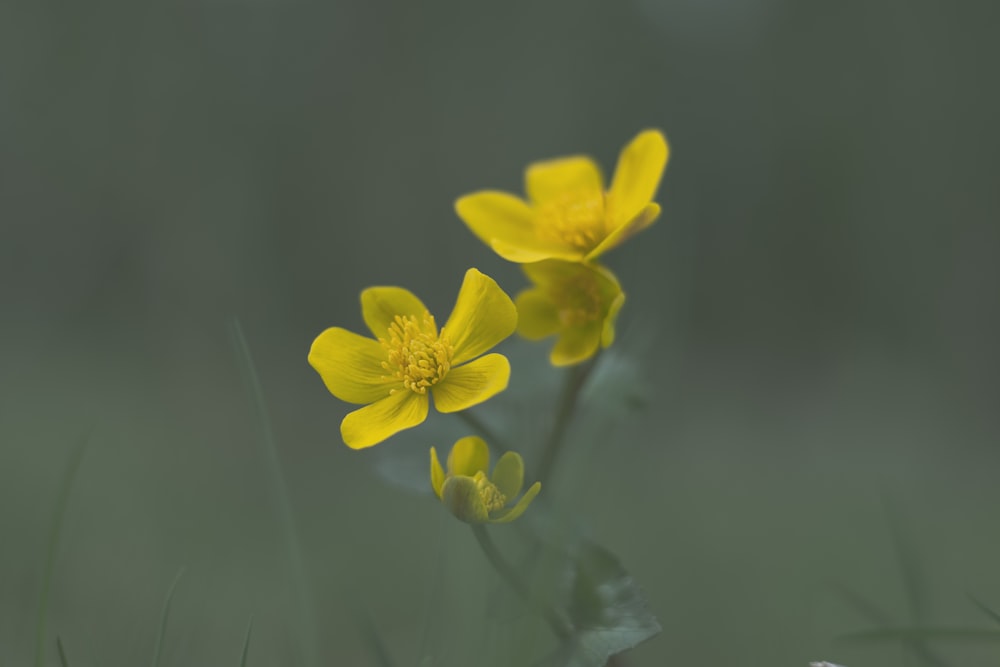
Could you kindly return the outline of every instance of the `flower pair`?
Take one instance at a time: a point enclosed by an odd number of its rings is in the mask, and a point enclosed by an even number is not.
[[[661,131],[648,129],[636,136],[621,152],[610,187],[606,190],[599,166],[588,156],[572,156],[534,163],[525,170],[526,200],[504,192],[488,190],[465,195],[456,201],[456,212],[473,232],[503,258],[520,264],[534,287],[520,293],[516,299],[519,316],[518,334],[533,340],[559,335],[549,358],[554,365],[572,365],[592,357],[600,347],[608,347],[614,339],[614,322],[625,298],[616,277],[596,259],[653,223],[661,211],[653,200],[669,156],[669,148]]]

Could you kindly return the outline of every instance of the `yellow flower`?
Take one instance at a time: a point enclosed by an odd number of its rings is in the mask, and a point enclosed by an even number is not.
[[[522,269],[535,286],[519,293],[516,300],[518,315],[518,334],[530,340],[538,340],[558,333],[558,339],[550,355],[550,362],[556,366],[572,365],[590,359],[599,348],[611,346],[615,336],[614,322],[626,298],[615,276],[604,266],[573,263],[557,260],[546,260],[540,262],[522,265]]]
[[[400,287],[370,287],[361,293],[363,319],[377,341],[337,327],[327,329],[314,340],[308,359],[333,395],[347,402],[367,405],[346,415],[340,427],[344,442],[355,450],[375,445],[400,431],[421,424],[428,414],[430,394],[438,411],[445,413],[457,412],[487,400],[507,387],[511,367],[505,356],[494,353],[481,356],[516,330],[516,307],[494,280],[474,269],[467,270],[454,308],[444,327],[438,330],[433,316],[415,295]]]
[[[516,263],[529,263],[551,258],[575,261],[590,262],[653,223],[661,209],[653,200],[668,159],[669,150],[664,135],[659,130],[646,130],[637,135],[621,152],[610,188],[606,192],[600,168],[587,156],[572,156],[530,164],[525,173],[525,185],[528,201],[501,191],[480,191],[459,198],[455,205],[457,213],[473,232],[503,258]]]
[[[488,445],[480,437],[468,436],[457,440],[447,458],[447,473],[441,466],[435,448],[430,448],[431,464],[431,483],[436,495],[455,516],[466,523],[507,523],[519,517],[527,508],[542,487],[538,481],[528,489],[517,503],[512,506],[523,486],[524,466],[522,457],[515,452],[510,451],[503,454],[494,467],[492,476],[487,476],[490,455]]]

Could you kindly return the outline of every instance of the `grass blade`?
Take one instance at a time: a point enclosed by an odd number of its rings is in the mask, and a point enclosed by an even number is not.
[[[842,635],[838,639],[845,641],[858,641],[865,636],[865,632],[876,633],[892,629],[893,623],[890,616],[869,600],[843,584],[836,586],[839,592],[849,605],[866,617],[878,627],[874,630]],[[897,637],[915,654],[926,664],[936,667],[948,667],[946,662],[932,650],[920,639],[909,635],[904,637]]]
[[[900,627],[861,631],[848,634],[844,638],[858,642],[877,642],[889,640],[906,641],[919,641],[924,642],[928,640],[936,641],[969,642],[986,642],[991,643],[1000,642],[1000,630],[989,628],[975,628],[938,626],[917,626],[915,627]]]
[[[49,597],[56,557],[58,550],[63,524],[72,486],[85,452],[89,439],[89,432],[72,453],[59,487],[54,517],[51,526],[46,552],[42,586],[36,630],[35,667],[42,667],[45,663],[45,650],[47,630],[47,617]]]
[[[318,666],[317,651],[318,643],[312,601],[308,584],[309,578],[307,574],[291,503],[262,390],[248,344],[238,320],[234,319],[230,324],[230,333],[239,366],[258,417],[261,436],[260,441],[261,453],[266,461],[273,495],[276,500],[284,534],[283,536],[291,570],[292,584],[296,594],[301,635],[299,644],[304,647],[305,665]]]
[[[248,623],[240,661],[240,667],[246,667],[249,645],[253,623],[253,618],[251,617]]]
[[[980,600],[970,594],[969,596],[972,602],[983,612],[996,622],[1000,624],[1000,614],[993,610]]]
[[[56,636],[56,642],[58,651],[61,667],[68,667],[68,662],[63,644],[60,637]]]
[[[882,495],[881,499],[891,542],[899,565],[899,571],[910,614],[909,623],[914,626],[920,626],[924,623],[926,614],[925,598],[922,583],[923,579],[921,565],[918,554],[906,529],[902,515],[886,495]],[[909,645],[915,656],[919,656],[928,664],[938,667],[947,667],[947,662],[927,646],[922,635],[918,633],[900,638]]]
[[[921,583],[923,579],[921,566],[917,555],[917,550],[913,545],[901,514],[884,494],[881,499],[888,529],[890,539],[897,562],[903,588],[907,601],[910,614],[910,624],[919,625],[923,623],[926,609],[923,587]]]
[[[184,573],[184,569],[182,567],[175,576],[167,592],[161,614],[159,627],[154,647],[154,653],[152,663],[152,667],[158,667],[161,657],[163,644],[168,618],[173,596],[177,585]]]
[[[380,667],[394,667],[395,664],[367,608],[360,602],[355,600],[355,610],[354,614],[359,632],[376,658],[376,664]]]

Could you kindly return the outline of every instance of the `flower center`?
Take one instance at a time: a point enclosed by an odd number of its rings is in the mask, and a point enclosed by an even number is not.
[[[538,205],[536,227],[538,235],[543,239],[566,244],[578,250],[586,252],[597,246],[606,236],[605,196],[601,190],[588,188],[567,191],[552,199]]]
[[[482,501],[488,512],[494,512],[500,510],[505,506],[507,499],[505,495],[488,479],[483,471],[477,471],[473,479],[475,480],[477,490]]]
[[[389,328],[386,338],[379,338],[380,342],[387,353],[387,360],[381,364],[391,377],[398,379],[408,389],[420,394],[426,394],[427,389],[443,379],[450,369],[453,352],[453,348],[443,330],[438,334],[434,319],[428,312],[420,319],[397,315]]]
[[[604,306],[600,289],[596,281],[589,275],[578,275],[555,286],[550,293],[553,303],[556,305],[559,319],[563,326],[578,326],[601,319],[604,315]]]

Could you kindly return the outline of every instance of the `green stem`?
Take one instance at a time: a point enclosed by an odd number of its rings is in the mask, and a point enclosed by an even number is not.
[[[572,623],[560,613],[535,597],[526,583],[500,552],[483,524],[472,524],[472,530],[482,550],[491,564],[501,577],[518,595],[526,603],[543,617],[549,624],[554,634],[562,640],[567,640],[573,637]]]
[[[569,370],[557,408],[556,416],[553,426],[543,450],[537,469],[537,479],[542,482],[543,486],[548,483],[554,469],[555,464],[565,439],[565,434],[576,408],[580,393],[585,385],[588,378],[596,366],[600,355],[599,351],[590,361],[574,367]]]
[[[460,418],[474,431],[486,441],[489,446],[502,452],[510,451],[499,436],[484,422],[478,417],[474,415],[468,410],[464,410],[455,414]]]

